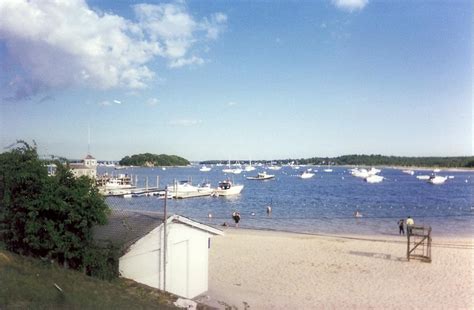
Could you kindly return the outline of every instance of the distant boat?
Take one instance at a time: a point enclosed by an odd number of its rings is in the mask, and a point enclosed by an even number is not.
[[[333,170],[333,169],[330,168],[330,164],[328,162],[327,168],[322,171],[327,172],[329,173],[334,171]]]
[[[415,174],[415,171],[411,170],[403,170],[402,172],[406,174],[413,175]]]
[[[422,180],[429,180],[430,178],[430,176],[428,175],[420,175],[416,176],[417,179]]]
[[[447,177],[432,175],[428,180],[429,183],[437,185],[438,184],[442,184],[449,178]]]
[[[370,175],[364,179],[367,183],[379,183],[383,181],[384,177],[382,176],[381,176],[374,174],[375,175]]]
[[[257,176],[251,177],[247,177],[248,180],[267,180],[275,178],[275,175],[268,174],[265,172],[261,172],[263,173],[258,173]]]
[[[436,173],[440,172],[441,170],[437,168],[438,169],[434,169],[433,172]]]
[[[309,170],[305,170],[299,177],[302,179],[307,179],[311,178],[316,174],[309,171],[311,170],[307,169]]]
[[[211,171],[211,167],[207,167],[206,165],[203,165],[200,169],[201,172],[207,172]]]
[[[249,160],[249,164],[247,166],[246,164],[244,170],[248,172],[253,171],[256,169],[253,165],[252,167],[252,162],[253,161]]]
[[[244,187],[243,185],[237,185],[233,184],[230,180],[228,180],[220,182],[217,188],[214,192],[215,196],[225,196],[236,195],[240,193]]]

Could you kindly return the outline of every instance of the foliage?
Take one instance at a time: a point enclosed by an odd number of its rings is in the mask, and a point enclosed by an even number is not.
[[[335,165],[355,165],[378,166],[397,166],[430,167],[447,167],[451,168],[474,167],[474,156],[452,157],[409,157],[395,156],[373,155],[343,155],[345,156],[333,157],[315,157],[304,159],[281,159],[271,161],[275,164],[287,164],[293,162],[299,164],[319,164],[324,165],[328,164]],[[227,163],[227,161],[215,160],[201,161],[200,164],[207,164]],[[251,163],[264,163],[268,164],[268,161],[255,160]],[[240,160],[239,163],[246,163],[249,161]]]
[[[0,239],[4,242],[6,249],[21,254],[36,257],[44,257],[57,262],[76,269],[84,268],[84,258],[88,250],[93,245],[92,234],[92,226],[99,224],[106,224],[108,208],[103,197],[99,194],[91,179],[85,177],[74,178],[68,168],[57,162],[56,176],[48,176],[46,167],[39,159],[35,148],[20,140],[19,146],[9,152],[0,154]]]
[[[85,252],[84,259],[83,263],[86,269],[86,274],[104,280],[111,280],[118,277],[118,268],[120,253],[118,248],[111,244],[106,245],[108,246],[90,246]]]
[[[127,156],[121,159],[119,163],[120,165],[129,166],[186,166],[190,164],[189,161],[181,157],[174,155],[169,155],[163,154],[157,155],[149,153],[145,153],[143,154],[136,154],[131,156]]]

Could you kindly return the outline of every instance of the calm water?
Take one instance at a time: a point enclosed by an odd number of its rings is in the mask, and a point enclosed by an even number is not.
[[[380,174],[386,178],[382,183],[370,184],[350,175],[346,168],[334,167],[332,173],[323,172],[323,167],[312,167],[319,170],[313,178],[304,180],[296,176],[303,170],[294,170],[289,167],[284,167],[278,171],[267,170],[269,174],[276,174],[276,180],[258,181],[245,180],[245,176],[252,176],[263,169],[231,176],[235,183],[244,184],[244,189],[240,195],[231,197],[206,197],[178,200],[168,200],[169,212],[186,216],[203,223],[219,225],[225,222],[233,224],[231,216],[233,211],[239,211],[242,217],[240,226],[245,227],[302,232],[339,234],[345,233],[389,235],[398,234],[397,220],[411,215],[417,224],[431,225],[434,235],[474,235],[474,172],[454,172],[442,171],[439,175],[455,176],[441,185],[433,185],[421,180],[416,179],[416,175],[429,174],[429,171],[417,171],[414,177],[395,169],[383,169]],[[138,176],[138,187],[144,187],[146,176],[149,181],[149,186],[155,186],[157,175],[162,188],[167,184],[172,184],[174,179],[181,180],[191,179],[194,185],[200,183],[204,180],[210,181],[213,187],[227,176],[222,172],[223,167],[215,167],[209,172],[200,172],[199,167],[169,168],[165,171],[158,168],[131,168],[119,171],[100,167],[98,172],[125,173]],[[110,205],[115,208],[162,211],[163,201],[153,197],[143,197],[127,199],[113,197],[107,200]],[[353,218],[354,210],[362,212],[363,218]],[[270,217],[266,213],[266,208],[271,204],[273,212]],[[208,213],[212,213],[212,219],[208,218]]]

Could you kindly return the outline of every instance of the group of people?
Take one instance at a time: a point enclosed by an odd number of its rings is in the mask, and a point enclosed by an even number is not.
[[[399,230],[399,234],[401,235],[405,235],[405,231],[404,226],[406,225],[408,234],[411,234],[412,230],[412,228],[414,225],[415,224],[413,218],[410,217],[412,216],[408,216],[406,220],[402,219],[401,218],[398,222]]]

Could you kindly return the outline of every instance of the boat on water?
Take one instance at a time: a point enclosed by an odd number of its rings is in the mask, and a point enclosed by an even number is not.
[[[131,177],[127,174],[120,174],[116,176],[111,176],[106,174],[101,176],[96,179],[96,184],[102,194],[112,194],[119,193],[135,188],[135,187],[132,183]]]
[[[428,181],[429,183],[437,185],[438,184],[443,184],[448,178],[448,177],[433,175],[428,179]]]
[[[417,179],[422,180],[429,180],[430,178],[430,176],[428,175],[420,175],[416,176]]]
[[[192,185],[191,182],[187,180],[178,181],[171,185],[167,185],[168,192],[172,197],[177,198],[185,198],[199,196],[211,195],[214,191],[211,187],[210,183],[205,182],[197,186]]]
[[[207,172],[211,171],[211,167],[207,167],[206,165],[203,165],[200,169],[201,172]]]
[[[312,173],[309,169],[307,170],[305,170],[299,177],[302,179],[307,179],[312,178],[315,174],[316,173]]]
[[[403,170],[402,172],[406,174],[413,175],[415,174],[415,171],[411,170]]]
[[[233,184],[233,182],[229,180],[224,180],[226,181],[219,182],[219,183],[218,187],[214,190],[213,195],[218,196],[227,196],[240,194],[240,193],[244,187],[245,186],[241,185]]]
[[[260,172],[262,173],[258,173],[257,176],[255,176],[247,177],[248,180],[267,180],[275,178],[275,175],[268,174],[265,172]]]
[[[323,170],[325,171],[323,172],[329,172],[327,173],[332,172],[333,172],[333,169],[329,168],[327,168]]]
[[[367,183],[378,183],[382,182],[384,178],[383,176],[378,176],[380,175],[372,174],[374,175],[370,175],[364,179]]]

